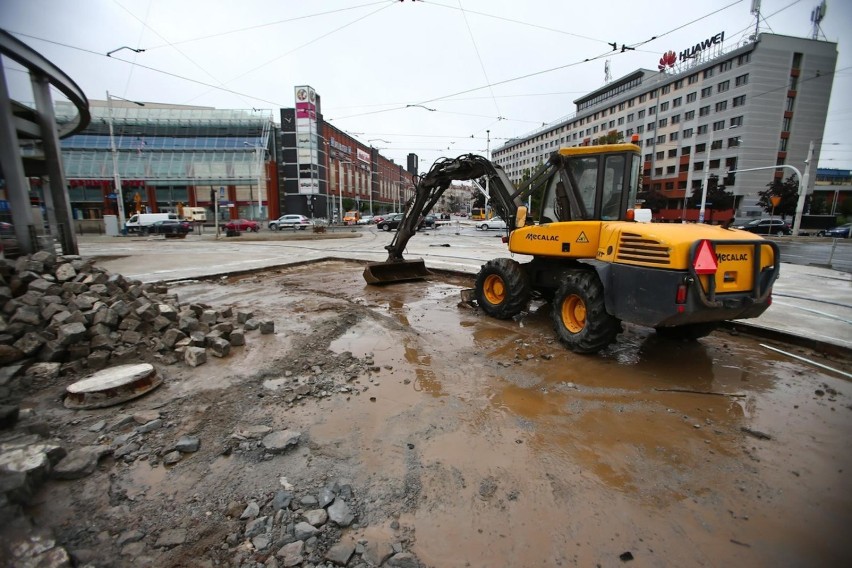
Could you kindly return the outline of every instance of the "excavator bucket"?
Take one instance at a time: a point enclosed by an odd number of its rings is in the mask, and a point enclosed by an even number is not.
[[[363,277],[368,284],[387,284],[424,279],[432,274],[426,267],[423,259],[416,259],[414,260],[397,260],[382,262],[368,264],[363,273]]]

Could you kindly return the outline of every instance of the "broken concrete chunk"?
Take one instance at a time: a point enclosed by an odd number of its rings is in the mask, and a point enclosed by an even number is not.
[[[184,354],[186,363],[192,367],[196,367],[207,362],[206,353],[205,349],[200,347],[187,347]]]
[[[297,445],[302,434],[298,431],[284,430],[270,433],[263,438],[262,443],[265,449],[271,453],[281,453],[285,451],[289,448]]]
[[[223,338],[219,337],[212,337],[214,338],[209,338],[208,343],[209,349],[210,347],[211,354],[217,357],[225,357],[229,354],[231,345],[228,341]]]
[[[89,476],[94,472],[99,460],[110,452],[109,448],[105,446],[93,445],[91,446],[85,446],[71,450],[53,469],[52,476],[58,479],[79,479]]]

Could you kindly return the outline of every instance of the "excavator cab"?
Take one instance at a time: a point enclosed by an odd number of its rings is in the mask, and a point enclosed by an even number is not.
[[[542,224],[557,222],[599,220],[604,221],[627,220],[628,212],[635,207],[638,185],[638,176],[641,163],[633,145],[615,145],[607,148],[608,152],[602,153],[600,147],[563,148],[551,161],[559,161],[559,166],[546,181],[547,186],[542,197],[538,222]]]

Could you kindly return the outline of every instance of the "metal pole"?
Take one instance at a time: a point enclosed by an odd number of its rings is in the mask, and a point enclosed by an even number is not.
[[[342,183],[338,183],[339,195],[339,223],[343,224],[343,218],[344,214],[343,209],[343,200]],[[340,176],[340,166],[339,166],[338,175],[338,179]],[[340,161],[340,164],[341,165],[347,162]]]
[[[711,128],[709,142],[707,149],[706,166],[705,164],[702,185],[702,194],[700,206],[698,223],[704,223],[706,199],[708,186],[708,181],[713,137],[712,124],[707,126]]]
[[[372,218],[373,212],[373,178],[372,163],[371,166],[369,180],[369,207],[370,215]]]
[[[73,228],[73,217],[66,185],[61,154],[61,146],[55,128],[55,118],[49,82],[45,76],[35,74],[31,74],[31,80],[42,133],[42,139],[49,179],[49,188],[45,190],[45,197],[48,207],[48,213],[54,234],[60,237],[63,254],[70,255],[79,254],[76,238]]]
[[[219,197],[218,192],[215,192],[214,197],[214,211],[215,227],[216,239],[219,239],[220,235],[219,226]]]
[[[113,122],[113,108],[111,102],[111,96],[107,90],[106,95],[108,106],[108,122],[113,168],[113,173],[116,195],[119,220],[119,229],[122,234],[126,234],[125,221],[125,216],[123,194],[118,167],[117,149],[115,144]]]
[[[809,180],[809,172],[814,150],[814,141],[812,140],[809,145],[809,149],[807,158],[805,162],[805,170],[803,176],[800,176],[799,181],[799,193],[793,228],[793,236],[798,236],[805,203]]]
[[[262,217],[262,191],[261,187],[262,181],[262,171],[263,169],[261,159],[261,146],[256,146],[257,165],[258,171],[257,170],[258,186],[258,194],[257,192],[258,203],[257,220],[260,221]]]

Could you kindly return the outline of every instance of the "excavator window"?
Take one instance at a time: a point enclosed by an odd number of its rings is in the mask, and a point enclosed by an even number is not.
[[[625,159],[624,155],[611,155],[606,157],[604,173],[604,181],[602,191],[602,197],[601,220],[616,220],[621,217],[622,209],[624,173]]]
[[[571,194],[576,211],[573,219],[593,219],[595,214],[595,202],[597,191],[598,167],[599,158],[590,156],[571,159],[566,170]]]

